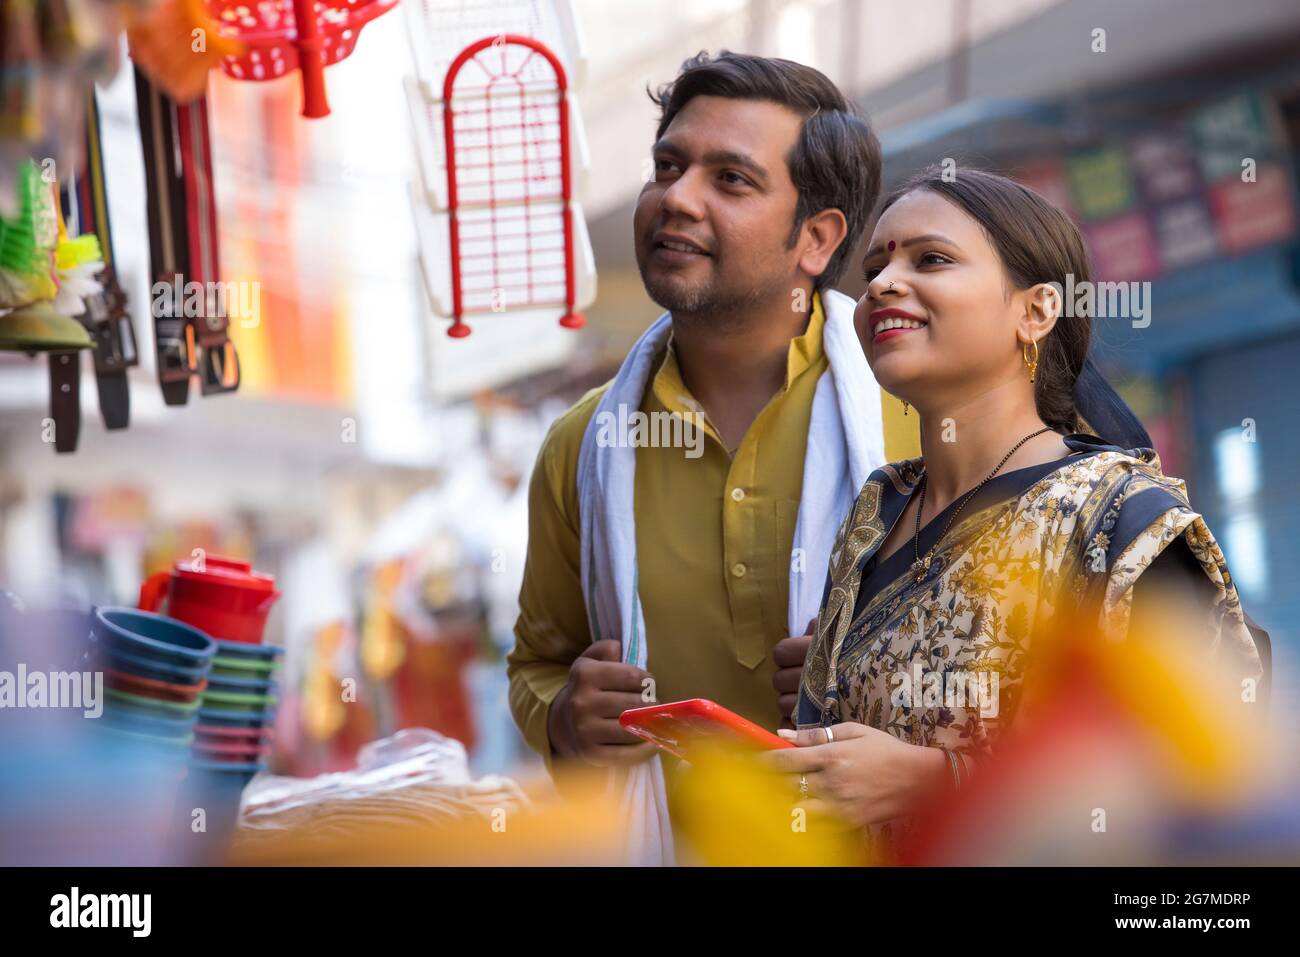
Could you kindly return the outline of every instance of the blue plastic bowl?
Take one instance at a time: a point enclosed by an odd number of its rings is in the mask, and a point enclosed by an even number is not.
[[[218,649],[217,654],[223,657],[235,657],[268,660],[283,654],[285,650],[279,646],[235,642],[221,639],[214,639]]]
[[[108,724],[99,729],[101,733],[118,736],[128,744],[133,744],[137,747],[154,749],[169,753],[177,751],[189,753],[196,737],[191,729],[181,737],[164,737],[144,732],[122,729]]]
[[[153,660],[114,649],[103,648],[95,663],[97,667],[102,667],[125,672],[140,677],[164,681],[175,684],[192,685],[199,683],[208,673],[207,667],[185,667],[166,662]],[[86,654],[87,659],[94,659],[94,648]]]
[[[194,723],[193,717],[167,717],[122,709],[106,708],[100,720],[111,727],[143,734],[152,734],[162,737],[180,737],[192,731]]]
[[[238,678],[225,675],[216,675],[209,673],[207,690],[251,693],[269,695],[277,695],[279,690],[278,682],[269,678]]]
[[[91,630],[95,639],[111,653],[119,652],[189,668],[202,668],[205,674],[217,649],[216,642],[202,631],[178,620],[136,609],[100,607],[96,609],[91,620]]]
[[[190,767],[202,772],[234,775],[243,774],[249,777],[258,772],[264,770],[268,767],[267,762],[254,762],[244,763],[224,762],[193,758],[190,762]]]
[[[195,723],[257,728],[264,727],[274,724],[276,712],[274,708],[258,712],[251,712],[228,709],[203,707],[198,710]]]

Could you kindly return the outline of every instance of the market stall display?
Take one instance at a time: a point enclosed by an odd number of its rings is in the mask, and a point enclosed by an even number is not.
[[[220,28],[205,0],[156,0],[131,18],[128,33],[131,58],[138,67],[144,70],[177,102],[187,103],[203,95],[206,90],[209,71],[216,67],[224,56],[238,55],[244,47]]]
[[[167,405],[187,404],[192,376],[199,378],[203,395],[234,392],[240,380],[238,356],[228,334],[228,305],[220,279],[219,247],[206,100],[202,95],[186,105],[171,98],[152,80],[136,69],[135,81],[147,186],[154,325],[158,380]]]
[[[200,858],[220,858],[238,812],[242,792],[255,775],[266,770],[273,745],[273,727],[281,691],[275,675],[283,649],[263,644],[267,616],[279,596],[273,577],[254,571],[248,561],[198,554],[191,562],[178,562],[146,579],[140,587],[140,608],[163,610],[175,619],[198,626],[213,637],[213,655],[202,687],[193,688],[194,727],[185,747],[189,754],[189,776],[186,783],[186,803],[205,810],[205,826]]]
[[[234,781],[246,782],[257,772],[265,769],[272,742],[272,727],[279,698],[279,685],[273,676],[283,649],[262,644],[266,618],[279,596],[272,577],[254,571],[248,562],[207,555],[194,563],[177,562],[169,570],[155,573],[142,584],[139,605],[145,609],[165,609],[171,616],[203,628],[215,638],[215,653],[205,686],[196,690],[195,704],[199,726],[193,744],[194,766],[210,777],[223,777],[222,786],[231,787]]]
[[[585,323],[581,313],[595,298],[595,269],[579,201],[588,163],[570,75],[583,64],[581,43],[567,3],[550,0],[491,0],[472,4],[472,9],[435,0],[424,0],[407,6],[417,72],[407,85],[421,184],[413,205],[421,251],[422,272],[433,313],[453,321],[447,334],[458,339],[470,334],[467,316],[554,317],[565,328],[578,329]]]
[[[282,839],[327,843],[338,840],[361,839],[374,828],[405,822],[418,827],[429,827],[465,819],[483,819],[495,814],[513,814],[529,807],[529,800],[516,782],[492,774],[476,779],[470,774],[464,745],[426,728],[409,728],[362,747],[355,770],[322,775],[307,780],[267,777],[250,789],[240,819],[234,850],[236,854],[273,850]]]
[[[208,11],[217,19],[219,36],[242,47],[241,52],[226,54],[221,61],[223,71],[235,79],[259,81],[277,79],[296,70],[302,72],[303,116],[315,119],[330,114],[324,79],[324,68],[350,56],[363,26],[392,8],[398,0],[274,0],[252,4],[239,0],[206,0]]]
[[[167,617],[127,608],[100,608],[87,618],[89,645],[84,662],[105,673],[104,733],[120,737],[156,753],[160,759],[182,770],[193,738],[195,718],[216,646],[212,639],[196,628]]]
[[[117,71],[119,57],[118,44],[124,17],[148,8],[148,2],[109,2],[105,0],[1,0],[0,5],[0,214],[12,216],[16,207],[14,192],[19,165],[31,156],[50,160],[55,171],[78,166],[83,99],[92,82],[109,78]]]
[[[49,354],[50,411],[51,440],[57,452],[75,451],[80,428],[80,350],[96,348],[96,366],[107,376],[125,368],[125,360],[115,365],[109,355],[131,333],[122,331],[124,299],[106,262],[100,235],[68,228],[64,210],[72,211],[74,224],[80,219],[78,206],[73,201],[75,183],[61,182],[52,174],[53,166],[38,166],[29,159],[20,167],[17,216],[10,218],[0,217],[0,349]],[[118,422],[130,413],[123,380],[118,386],[101,382],[101,404],[106,403],[106,419]],[[93,96],[87,100],[93,110]]]
[[[264,652],[256,647],[262,643],[267,614],[280,596],[273,577],[254,571],[249,562],[199,553],[192,561],[174,563],[169,569],[149,576],[141,585],[139,603],[142,609],[162,612],[203,629],[222,643],[222,655],[260,655]]]
[[[126,429],[130,420],[130,395],[126,370],[139,364],[139,355],[126,295],[116,273],[105,173],[100,112],[97,97],[92,89],[86,96],[85,125],[85,169],[74,173],[67,188],[71,199],[65,206],[75,218],[78,232],[97,236],[104,267],[95,277],[101,289],[85,298],[85,310],[80,319],[90,332],[94,345],[94,367],[101,414],[106,430]]]
[[[82,432],[80,352],[92,351],[104,426],[121,430],[131,421],[130,368],[154,361],[165,405],[186,405],[194,377],[204,394],[236,391],[242,378],[233,332],[255,387],[298,332],[283,317],[300,308],[303,337],[328,338],[317,314],[345,289],[316,289],[317,302],[279,294],[264,298],[276,349],[222,308],[222,241],[233,266],[232,237],[255,235],[259,275],[297,276],[302,266],[285,238],[317,221],[278,219],[267,203],[228,204],[219,230],[216,192],[233,178],[256,199],[274,182],[287,209],[298,191],[320,187],[310,138],[272,109],[252,118],[234,106],[259,97],[296,110],[297,79],[304,87],[304,116],[326,115],[322,70],[352,53],[359,29],[397,1],[225,3],[214,0],[74,0],[46,5],[1,2],[5,75],[0,150],[0,348],[49,356],[48,445],[71,452]],[[499,654],[485,651],[483,608],[477,594],[442,596],[434,572],[412,577],[414,611],[377,595],[356,646],[360,699],[340,698],[340,669],[302,669],[302,636],[279,620],[269,638],[266,624],[279,595],[273,580],[245,564],[192,551],[193,545],[259,553],[280,570],[297,529],[270,543],[244,511],[242,475],[210,475],[160,496],[154,481],[191,465],[185,443],[208,438],[154,403],[141,406],[139,434],[86,446],[73,488],[48,495],[42,482],[60,473],[18,455],[18,479],[0,486],[0,528],[13,540],[10,504],[50,503],[53,519],[37,514],[18,533],[50,546],[16,587],[45,597],[43,587],[76,604],[76,656],[61,658],[103,678],[103,719],[74,725],[96,762],[149,798],[150,826],[173,830],[168,849],[189,862],[222,856],[247,786],[272,767],[307,774],[352,766],[359,746],[394,728],[429,727],[460,740],[459,763],[485,760],[478,738],[494,726],[474,712],[484,695],[471,686],[472,665],[500,670]],[[546,311],[573,327],[594,295],[594,261],[576,203],[586,161],[570,81],[580,70],[574,47],[549,19],[537,38],[525,22],[514,41],[460,54],[482,36],[454,36],[442,65],[459,117],[450,129],[460,235],[458,261],[464,316],[475,309],[475,209],[487,209],[481,172],[505,173],[514,160],[489,150],[474,122],[517,107],[508,127],[523,136],[523,193],[507,196],[479,221],[510,247],[509,232],[522,228],[527,241],[490,265],[506,290],[511,320]],[[527,801],[513,780],[465,776],[463,780],[410,778],[370,806],[362,799],[347,806],[365,816],[385,808],[431,824],[483,823],[489,809],[520,809]],[[538,98],[478,100],[481,69],[505,52],[506,84],[543,72]],[[209,83],[225,122],[245,123],[263,152],[213,157]],[[48,418],[32,411],[27,363],[0,355],[0,376],[12,375],[12,435]],[[84,10],[103,15],[101,38],[61,47],[52,23],[67,9],[74,27]],[[344,731],[312,737],[310,707],[328,700]],[[161,556],[192,555],[143,583],[136,609],[118,607]],[[17,64],[31,62],[48,88],[20,103]],[[190,417],[206,427],[223,418],[258,414],[256,402],[242,402]],[[282,803],[260,805],[259,820],[311,829]],[[443,102],[420,100],[430,132],[444,144]],[[142,360],[131,319],[151,314],[153,349]],[[114,453],[151,472],[147,479],[103,468]],[[205,482],[212,512],[175,509]],[[116,84],[95,86],[114,71],[119,47],[129,49],[132,64]],[[281,78],[301,72],[272,91],[227,81]],[[10,30],[14,10],[34,8],[28,31]],[[319,665],[341,660],[323,640]],[[330,763],[309,764],[320,740]],[[193,829],[198,811],[207,822],[203,838]],[[529,259],[523,274],[512,271],[518,254]],[[340,798],[322,779],[319,797]],[[142,164],[143,196],[132,193]],[[439,243],[451,234],[441,219]]]
[[[521,35],[481,39],[465,49],[450,66],[444,83],[442,103],[447,157],[453,324],[447,333],[456,338],[470,333],[462,318],[473,312],[503,312],[505,308],[530,309],[554,305],[563,307],[560,325],[577,330],[586,322],[576,310],[575,244],[566,74],[558,58],[540,42]]]

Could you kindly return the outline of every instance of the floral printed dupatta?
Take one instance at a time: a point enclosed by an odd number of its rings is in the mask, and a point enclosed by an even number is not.
[[[973,758],[987,752],[1014,719],[1021,696],[1025,663],[1032,639],[1058,615],[1099,608],[1102,634],[1122,638],[1127,632],[1134,585],[1160,553],[1181,538],[1209,583],[1197,581],[1205,594],[1212,653],[1245,676],[1259,677],[1264,669],[1221,550],[1201,517],[1189,506],[1184,482],[1163,475],[1153,449],[1120,449],[1092,436],[1079,434],[1062,437],[1072,454],[1058,461],[1004,473],[987,482],[939,544],[930,567],[919,580],[912,574],[913,548],[911,540],[881,562],[876,553],[917,488],[923,469],[919,458],[887,465],[872,473],[837,535],[816,633],[806,659],[795,722],[800,729],[853,721],[886,731],[914,744],[949,747]],[[956,502],[923,528],[917,545],[923,554],[936,542]],[[964,683],[981,694],[930,699],[922,691]]]

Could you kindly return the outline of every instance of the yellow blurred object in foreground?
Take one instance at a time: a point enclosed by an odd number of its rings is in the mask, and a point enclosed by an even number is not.
[[[1130,621],[1126,636],[1118,641],[1079,625],[1041,641],[1033,656],[1034,676],[1026,675],[1026,694],[1037,693],[1049,699],[1087,674],[1118,716],[1130,723],[1165,760],[1150,772],[1186,798],[1214,803],[1232,800],[1258,788],[1279,743],[1270,728],[1257,680],[1241,673],[1240,662],[1221,659],[1207,647],[1202,636],[1205,625],[1171,602],[1152,607],[1142,618]]]
[[[808,813],[798,805],[790,776],[772,773],[751,759],[720,751],[682,768],[669,799],[677,842],[678,863],[717,866],[844,866],[872,864],[859,831],[835,819]]]
[[[238,831],[227,863],[238,866],[318,865],[323,866],[612,866],[624,863],[624,833],[617,803],[610,795],[604,773],[594,773],[568,782],[564,800],[550,795],[533,795],[526,805],[504,800],[498,807],[480,806],[476,814],[441,815],[441,801],[429,800],[425,821],[412,818],[412,791],[399,788],[366,796],[364,813],[347,800],[324,802],[313,809],[311,824],[277,831]],[[346,828],[333,826],[346,818]]]

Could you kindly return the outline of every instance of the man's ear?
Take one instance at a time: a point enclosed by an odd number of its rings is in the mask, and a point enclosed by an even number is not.
[[[1040,283],[1021,293],[1024,310],[1018,325],[1018,338],[1021,344],[1027,344],[1030,340],[1041,343],[1054,327],[1062,312],[1063,300],[1061,291],[1049,283]]]
[[[799,269],[810,278],[816,278],[824,272],[830,259],[847,237],[847,222],[842,211],[836,208],[829,208],[812,215],[802,224],[798,241],[802,250],[799,260]]]

